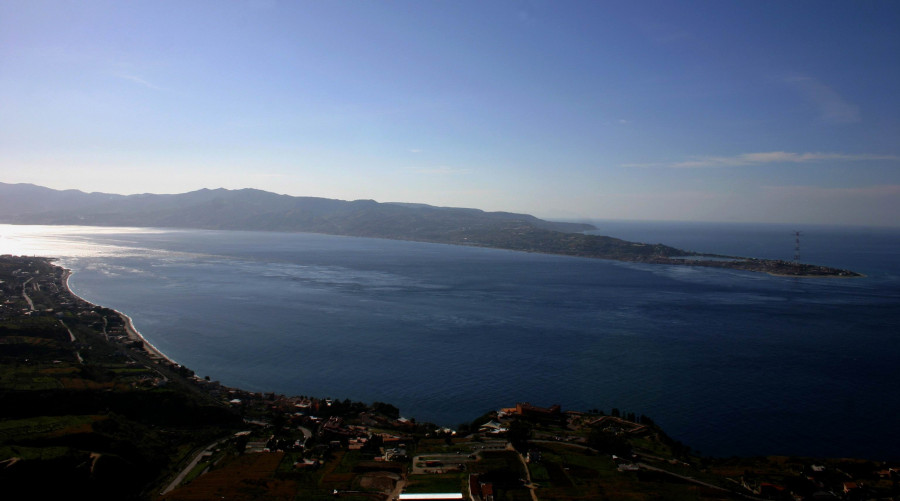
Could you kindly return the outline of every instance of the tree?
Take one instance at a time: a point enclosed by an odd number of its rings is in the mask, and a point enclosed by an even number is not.
[[[398,408],[390,404],[376,401],[372,405],[372,410],[377,413],[381,414],[392,419],[396,419],[400,417],[400,412]]]
[[[521,453],[527,452],[528,446],[528,440],[530,439],[532,430],[531,425],[521,420],[516,420],[511,422],[508,429],[507,436],[508,441],[512,444],[515,449]]]
[[[627,457],[631,456],[631,446],[626,440],[610,432],[605,431],[598,428],[593,428],[589,435],[587,444],[592,448],[602,453],[607,453]]]

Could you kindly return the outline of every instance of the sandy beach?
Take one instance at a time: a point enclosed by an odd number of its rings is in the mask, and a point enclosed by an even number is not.
[[[172,364],[180,365],[151,344],[136,328],[131,317],[124,313],[113,309],[109,308],[122,318],[125,328],[126,334],[130,341],[140,342],[144,351],[152,358],[162,359],[167,361]],[[85,299],[74,292],[69,285],[69,279],[73,273],[72,270],[63,268],[62,284],[67,292],[78,299],[98,307],[97,305]]]

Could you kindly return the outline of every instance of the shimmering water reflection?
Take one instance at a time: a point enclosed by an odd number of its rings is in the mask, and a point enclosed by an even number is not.
[[[145,336],[170,357],[222,383],[254,390],[392,402],[407,416],[453,426],[493,409],[522,401],[571,409],[616,408],[651,416],[672,435],[707,454],[781,454],[889,457],[900,451],[899,439],[889,433],[900,406],[894,395],[900,361],[897,346],[900,323],[900,283],[896,256],[900,235],[889,231],[870,232],[868,245],[838,229],[821,229],[819,251],[810,248],[810,261],[866,272],[867,278],[848,280],[799,280],[738,271],[623,263],[442,245],[304,234],[0,226],[1,253],[54,255],[74,271],[71,287],[86,299],[127,312]],[[747,234],[770,255],[783,245],[790,254],[793,244],[781,227],[733,229],[719,249],[708,233],[724,231],[716,225],[619,225],[615,236],[729,255]]]

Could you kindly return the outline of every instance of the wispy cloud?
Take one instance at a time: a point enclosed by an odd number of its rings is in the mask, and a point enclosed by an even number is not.
[[[120,73],[115,75],[116,77],[122,79],[134,82],[151,89],[156,90],[163,90],[162,88],[144,79],[134,75],[128,74],[124,74]]]
[[[689,40],[693,38],[692,33],[675,25],[653,21],[645,21],[636,23],[638,28],[647,38],[656,43],[665,44],[669,44]]]
[[[471,169],[465,168],[455,168],[443,166],[433,167],[411,169],[416,173],[420,174],[437,175],[456,175],[465,174],[471,172]]]
[[[831,188],[814,186],[768,186],[763,189],[768,192],[774,194],[785,194],[789,196],[804,196],[820,198],[854,198],[858,197],[867,198],[873,198],[888,197],[895,198],[900,197],[900,185],[878,185],[876,186]]]
[[[800,164],[833,161],[853,162],[886,160],[891,161],[900,161],[900,156],[894,155],[827,153],[816,152],[802,153],[777,151],[773,152],[748,153],[732,156],[702,156],[692,157],[687,160],[673,162],[639,163],[622,164],[623,167],[656,167],[679,168],[710,168],[756,166],[771,164],[788,163]]]
[[[818,80],[808,76],[796,75],[785,78],[785,82],[796,89],[811,103],[817,108],[821,120],[832,124],[853,123],[861,121],[860,111],[859,107],[845,100],[839,93],[829,86]]]
[[[517,19],[522,25],[529,26],[534,24],[534,18],[532,14],[528,11],[523,9],[519,9],[516,14]]]

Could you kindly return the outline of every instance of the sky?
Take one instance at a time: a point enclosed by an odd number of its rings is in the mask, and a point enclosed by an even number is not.
[[[545,218],[805,223],[899,226],[900,217],[900,1],[631,1],[613,2],[489,1],[79,1],[5,0],[0,3],[0,182],[114,193],[180,193],[203,188],[255,188],[289,195],[417,203],[530,213]]]

